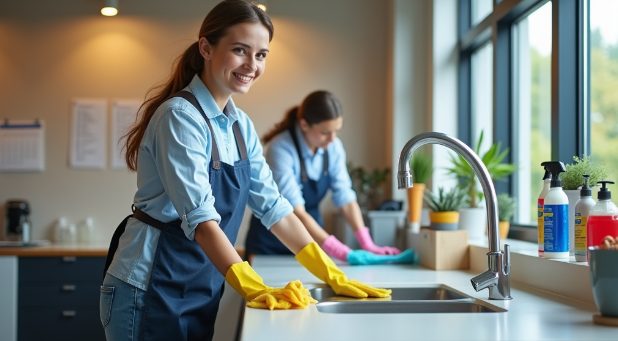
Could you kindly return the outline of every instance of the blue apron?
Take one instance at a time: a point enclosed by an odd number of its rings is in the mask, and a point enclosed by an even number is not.
[[[224,278],[214,266],[196,241],[187,239],[180,227],[180,219],[170,223],[161,223],[136,208],[132,217],[161,230],[154,258],[149,284],[145,296],[141,335],[144,340],[211,340],[214,333],[214,325],[219,303],[223,293]],[[250,173],[250,163],[247,157],[246,147],[237,122],[233,124],[234,134],[241,158],[233,166],[220,161],[219,152],[211,124],[200,105],[192,94],[186,91],[181,91],[175,96],[185,98],[197,108],[206,120],[212,136],[212,156],[209,166],[210,183],[215,200],[215,208],[221,217],[220,226],[232,244],[234,244],[244,213],[249,191]],[[107,263],[111,262],[117,241],[124,228],[121,224],[114,234]]]
[[[328,174],[329,161],[328,152],[324,151],[323,171],[319,179],[314,181],[307,176],[306,166],[304,162],[295,129],[291,128],[289,131],[300,161],[300,172],[303,198],[305,202],[305,209],[316,221],[321,226],[323,226],[323,220],[319,210],[319,205],[330,187],[330,178]],[[250,224],[245,243],[246,254],[247,260],[250,255],[257,254],[291,254],[288,248],[277,239],[275,235],[268,230],[254,214],[251,219]]]

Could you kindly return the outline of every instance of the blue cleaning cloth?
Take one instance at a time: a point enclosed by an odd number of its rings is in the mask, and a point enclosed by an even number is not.
[[[348,255],[347,260],[350,265],[366,265],[389,264],[415,264],[418,260],[418,256],[414,251],[410,249],[406,249],[406,250],[396,255],[379,255],[363,250],[354,250],[350,251]]]

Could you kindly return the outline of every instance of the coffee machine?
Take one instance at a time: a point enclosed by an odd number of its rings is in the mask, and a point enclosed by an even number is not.
[[[31,232],[30,213],[30,204],[25,200],[14,199],[6,201],[5,210],[6,214],[5,219],[5,240],[24,242],[30,242],[31,237],[30,232]]]

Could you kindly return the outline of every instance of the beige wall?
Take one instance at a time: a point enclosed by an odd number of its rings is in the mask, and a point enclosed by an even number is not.
[[[75,223],[87,216],[94,217],[99,241],[106,242],[117,224],[129,210],[135,188],[135,173],[111,169],[109,159],[107,169],[101,171],[75,170],[68,167],[70,100],[75,97],[116,98],[142,98],[150,87],[166,78],[173,60],[194,40],[203,17],[217,1],[185,0],[179,2],[156,0],[120,0],[120,16],[107,19],[98,15],[99,0],[65,0],[45,1],[23,0],[0,2],[0,118],[18,119],[40,118],[46,122],[46,163],[44,172],[26,174],[0,173],[0,206],[9,198],[24,198],[31,202],[34,239],[50,238],[51,224],[61,215]],[[329,89],[341,98],[345,110],[345,124],[340,136],[346,145],[349,161],[369,167],[391,165],[392,153],[385,121],[388,117],[387,88],[389,67],[390,1],[366,0],[269,0],[270,12],[275,25],[275,34],[265,74],[248,95],[235,97],[236,102],[252,116],[259,132],[263,132],[281,117],[287,108],[299,102],[306,93],[318,88]]]

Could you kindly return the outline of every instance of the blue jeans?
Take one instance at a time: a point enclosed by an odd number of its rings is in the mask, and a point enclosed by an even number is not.
[[[140,340],[140,325],[143,313],[145,291],[124,282],[113,276],[106,274],[103,284],[100,288],[100,319],[105,331],[107,341],[126,340]]]

